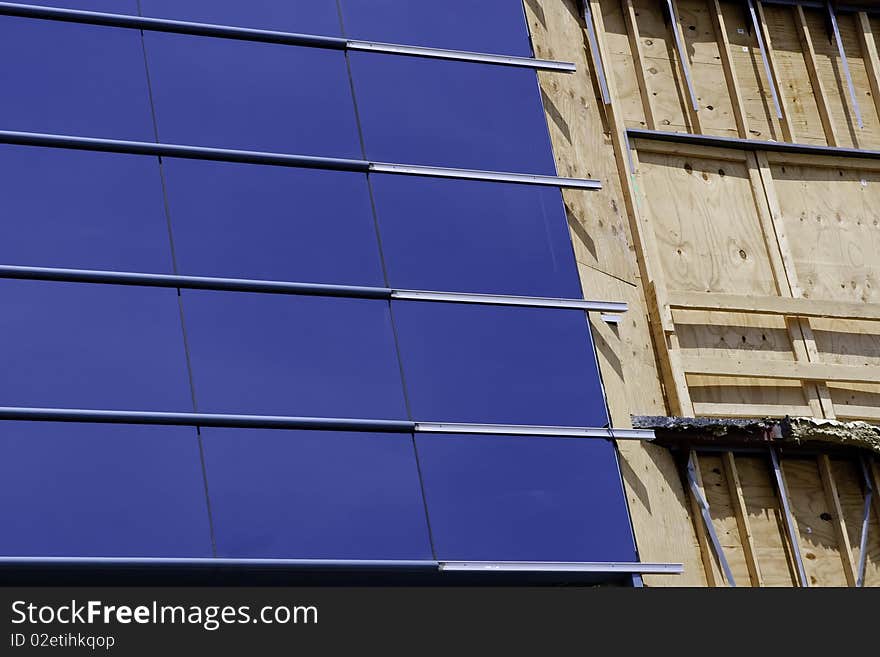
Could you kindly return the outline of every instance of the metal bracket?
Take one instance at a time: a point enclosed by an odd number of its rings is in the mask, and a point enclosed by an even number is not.
[[[826,4],[827,15],[831,25],[841,61],[843,66],[850,97],[856,117],[859,129],[863,129],[864,125],[857,98],[843,42],[841,37],[837,20],[832,4],[829,0]]]
[[[696,472],[696,468],[693,457],[694,452],[691,450],[687,465],[687,476],[690,489],[700,507],[701,514],[704,525],[710,537],[713,549],[717,558],[721,565],[725,577],[731,587],[736,587],[735,580],[730,568],[711,518],[708,502],[704,496],[697,482]]]
[[[871,477],[865,457],[861,456],[860,462],[865,489],[865,500],[862,523],[860,541],[860,555],[856,587],[864,587],[864,582],[867,558],[867,542],[873,493],[874,493]]]
[[[806,587],[810,587],[805,571],[797,535],[795,529],[789,504],[787,491],[785,485],[777,452],[775,448],[770,447],[769,451],[772,463],[780,500],[782,506],[792,550],[795,559],[801,586]]]

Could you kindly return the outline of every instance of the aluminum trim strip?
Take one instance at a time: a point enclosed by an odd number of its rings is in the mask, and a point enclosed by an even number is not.
[[[460,61],[496,65],[521,67],[547,71],[572,72],[577,69],[574,63],[524,57],[367,41],[325,36],[157,18],[14,3],[0,2],[0,15],[84,24],[182,34],[344,51],[349,50],[406,56]]]
[[[479,424],[472,423],[416,422],[415,424],[415,432],[420,433],[521,435],[561,437],[582,438],[595,438],[625,440],[655,440],[654,430],[636,429],[547,426],[531,425]]]
[[[457,572],[496,572],[500,573],[515,572],[572,572],[660,574],[682,574],[684,564],[676,563],[605,562],[547,562],[479,561],[439,561],[439,567],[440,571]]]
[[[191,289],[251,292],[316,296],[476,304],[532,307],[620,313],[627,312],[627,303],[575,299],[411,290],[401,290],[377,287],[230,278],[78,269],[0,265],[0,279],[55,281]]]
[[[132,154],[269,165],[367,173],[371,172],[444,178],[452,178],[556,187],[561,188],[601,189],[601,183],[595,180],[568,178],[554,176],[390,163],[376,163],[363,160],[265,152],[161,143],[0,130],[0,143]]]

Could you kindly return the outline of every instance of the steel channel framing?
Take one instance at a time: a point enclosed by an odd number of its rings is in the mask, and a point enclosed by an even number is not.
[[[795,528],[788,498],[788,495],[783,476],[780,463],[776,449],[771,447],[769,453],[773,469],[779,497],[781,503],[792,552],[794,556],[800,582],[802,587],[810,587],[809,581],[806,575],[798,538]]]
[[[710,538],[713,550],[722,568],[725,578],[731,587],[736,587],[735,580],[725,555],[710,515],[708,502],[702,492],[697,482],[696,469],[694,462],[692,450],[688,460],[686,469],[689,487],[700,508],[701,516],[704,526]]]
[[[185,558],[115,557],[17,557],[1,556],[0,566],[60,566],[73,567],[118,566],[149,567],[153,566],[202,567],[213,568],[225,566],[267,568],[294,570],[421,570],[441,572],[550,573],[564,573],[679,574],[683,572],[683,565],[679,563],[599,562],[544,562],[540,561],[518,562],[474,562],[415,560],[356,560],[310,559]]]
[[[256,151],[100,138],[0,130],[0,143],[17,145],[36,146],[92,151],[182,158],[191,159],[268,165],[365,173],[379,173],[473,180],[566,188],[597,190],[601,188],[601,182],[595,180],[559,177],[555,176],[389,163],[372,162],[364,160],[262,152]]]
[[[611,100],[610,93],[608,88],[604,61],[602,60],[601,53],[598,47],[592,15],[589,0],[582,0],[582,8],[587,31],[588,41],[598,80],[604,105],[611,105]]]
[[[692,106],[696,113],[700,109],[690,72],[686,50],[682,41],[678,16],[672,0],[665,0],[665,4],[669,17],[682,72],[685,78]]]
[[[339,297],[386,300],[404,300],[449,303],[535,307],[618,313],[627,311],[627,303],[558,298],[395,289],[389,288],[227,278],[89,270],[21,266],[15,265],[0,265],[0,279],[35,280],[208,290],[270,293],[309,296]]]
[[[663,141],[753,151],[784,152],[814,155],[863,158],[870,159],[880,159],[880,151],[854,148],[825,146],[796,143],[768,141],[686,133],[678,133],[636,128],[631,128],[626,131],[629,139],[648,139],[658,141]]]
[[[420,422],[400,420],[252,415],[231,414],[51,408],[0,407],[0,420],[96,423],[270,429],[289,429],[391,433],[456,433],[494,435],[510,435],[579,438],[654,440],[653,430],[553,426]]]
[[[865,489],[865,498],[860,538],[860,548],[858,569],[856,587],[863,587],[865,575],[867,559],[867,541],[870,522],[870,515],[874,491],[870,473],[864,455],[860,459],[860,463]]]
[[[775,82],[770,68],[769,61],[761,25],[758,19],[753,0],[747,0],[747,4],[753,29],[756,36],[764,68],[775,109],[777,118],[782,119],[783,115]]]
[[[840,59],[843,66],[848,89],[859,129],[863,129],[864,126],[848,62],[834,9],[830,1],[826,5],[828,15],[837,47]]]
[[[533,58],[385,43],[370,41],[256,29],[109,13],[0,2],[0,15],[152,31],[183,34],[344,51],[348,50],[396,55],[528,68],[547,71],[572,72],[576,70],[574,63],[537,59]]]

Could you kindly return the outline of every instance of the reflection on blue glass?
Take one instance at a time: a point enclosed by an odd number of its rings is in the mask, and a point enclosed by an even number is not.
[[[379,286],[384,283],[366,179],[363,174],[187,160],[165,159],[164,163],[178,267],[183,274]]]
[[[387,302],[371,300],[309,297],[268,294],[183,290],[183,301],[199,411],[298,416],[383,418],[392,419],[405,417],[402,389]]]
[[[30,422],[1,422],[0,427],[0,497],[6,501],[0,507],[0,523],[5,528],[0,537],[0,554],[17,556],[132,557],[211,557],[211,536],[195,428],[133,426]]]
[[[454,49],[525,56],[532,54],[521,0],[448,0],[439,5],[409,0],[340,0],[347,36],[363,39]]]
[[[604,426],[608,421],[603,395],[584,313],[571,310],[416,302],[395,302],[393,309],[407,389],[413,415],[417,420],[576,426]]]
[[[345,157],[361,157],[350,86],[344,56],[341,52],[281,45],[147,32],[144,36],[149,65],[160,140],[164,142],[276,152]]]
[[[137,15],[137,6],[138,0],[29,0],[19,4],[24,4],[80,10],[103,12],[131,15]]]
[[[71,283],[1,280],[0,285],[0,340],[5,346],[0,363],[3,373],[0,379],[0,406],[138,410],[192,411],[192,405],[188,382],[176,290]]]
[[[0,200],[0,213],[4,217],[0,243],[0,264],[168,273],[172,272],[170,243],[162,198],[162,190],[157,159],[149,157],[81,151],[2,145],[0,149],[0,169],[4,176],[4,190]]]
[[[142,12],[144,16],[272,30],[333,36],[338,36],[340,31],[338,11],[335,0],[297,0],[293,1],[259,0],[140,0]]]
[[[438,560],[583,561],[634,561],[636,557],[613,446],[609,442],[597,440],[503,436],[418,436],[417,443],[430,523]]]
[[[232,429],[203,429],[207,474],[219,556],[245,558],[430,559],[431,554],[411,435]]]
[[[0,20],[0,77],[3,81],[4,99],[0,106],[0,125],[4,129],[152,141],[154,133],[152,123],[140,33],[136,31],[2,16]]]
[[[566,220],[559,190],[497,183],[377,175],[371,176],[389,281],[392,287],[403,288],[564,297],[580,297],[581,293]]]
[[[372,160],[555,175],[555,170],[545,118],[534,71],[525,69],[494,67],[469,63],[429,60],[356,52],[351,54],[352,72],[368,158]]]

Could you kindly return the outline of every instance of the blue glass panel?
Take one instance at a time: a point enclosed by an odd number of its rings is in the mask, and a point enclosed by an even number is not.
[[[139,31],[2,16],[0,20],[0,71],[5,93],[0,108],[0,125],[3,129],[153,141],[154,136],[141,40]]]
[[[366,179],[363,174],[186,160],[165,159],[164,163],[178,265],[181,273],[188,274],[380,286],[384,283]]]
[[[262,558],[414,559],[432,559],[411,435],[232,429],[203,429],[208,479],[219,556]]]
[[[81,10],[103,12],[130,15],[137,15],[138,11],[137,4],[137,0],[31,0],[20,4],[23,4],[54,7]]]
[[[350,86],[344,56],[341,52],[270,44],[147,32],[144,36],[148,58],[160,140],[165,142],[342,157],[361,157]]]
[[[385,302],[373,300],[303,297],[284,295],[182,290],[198,407],[200,411],[334,417],[403,418],[405,414],[399,368],[396,358],[389,309]]]
[[[335,0],[297,0],[293,1],[261,0],[141,0],[142,14],[146,16],[274,30],[289,32],[338,36],[340,31],[339,16]]]
[[[0,149],[0,169],[4,177],[4,190],[0,200],[0,213],[4,217],[0,229],[0,263],[22,265],[171,273],[170,243],[162,198],[162,190],[157,159],[148,157],[67,150],[2,145]]]
[[[371,160],[556,175],[546,123],[534,72],[530,70],[355,52],[351,54],[351,64],[367,155]]]
[[[19,406],[138,410],[192,411],[176,290],[89,284],[3,280],[0,284],[0,340],[5,346],[0,359],[0,406]]]
[[[389,280],[391,287],[544,296],[581,297],[581,293],[566,219],[558,190],[496,183],[375,175],[372,182]]]
[[[415,2],[411,0],[341,0],[346,34],[356,38],[444,48],[526,56],[531,54],[527,29],[521,0],[448,0],[442,3]]]
[[[418,436],[417,443],[430,523],[438,560],[578,561],[634,561],[636,556],[613,445],[603,440],[501,436]]]
[[[608,418],[584,312],[570,310],[417,302],[395,302],[393,309],[409,400],[414,418],[423,421],[439,421],[586,426],[605,426]]]
[[[0,507],[0,522],[5,529],[0,536],[0,553],[7,555],[38,556],[174,557],[211,557],[211,542],[205,493],[195,428],[159,427],[29,422],[0,422],[0,497],[6,501]]]

